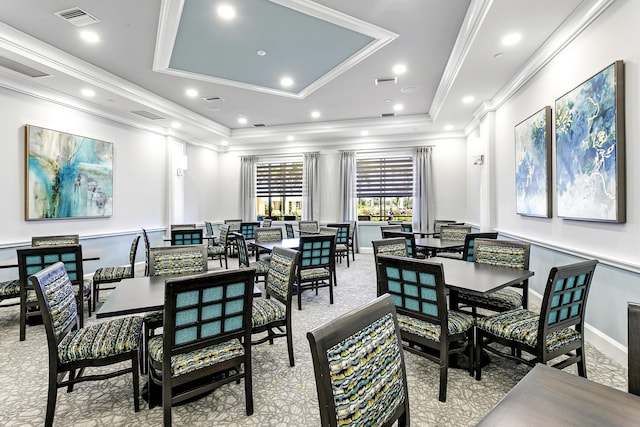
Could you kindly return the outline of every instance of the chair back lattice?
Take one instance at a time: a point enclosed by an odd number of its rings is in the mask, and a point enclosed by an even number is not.
[[[19,276],[20,280],[25,286],[29,287],[28,277],[33,274],[57,262],[63,262],[67,274],[72,284],[82,286],[84,281],[81,245],[58,246],[47,246],[19,249],[17,249],[19,269]]]
[[[283,240],[282,229],[278,227],[274,228],[257,228],[255,231],[255,243],[261,243],[279,241]]]
[[[285,227],[287,238],[295,238],[295,235],[293,225],[289,223],[285,223]]]
[[[337,229],[336,238],[336,244],[340,244],[347,245],[349,240],[350,235],[350,231],[351,225],[348,223],[337,223],[333,224],[327,224],[327,227],[335,228]]]
[[[473,262],[474,255],[475,249],[475,239],[497,239],[498,233],[496,232],[486,232],[484,233],[470,233],[466,235],[465,240],[465,244],[463,250],[463,259],[469,262]]]
[[[137,251],[139,244],[140,239],[140,235],[136,235],[136,236],[133,240],[130,248],[129,259],[131,267],[131,274],[133,275],[134,273],[135,263]]]
[[[246,267],[250,267],[249,255],[245,238],[242,234],[233,232],[235,233],[231,233],[235,240],[238,253],[239,267],[241,268]]]
[[[413,232],[413,226],[411,222],[403,222],[399,225],[401,225],[401,231],[404,232]]]
[[[213,226],[211,222],[207,221],[205,221],[205,225],[206,235],[208,236],[212,236],[214,235]]]
[[[228,219],[223,222],[229,226],[229,231],[232,232],[240,232],[240,228],[243,221],[240,219]]]
[[[171,229],[171,243],[173,246],[194,245],[199,245],[203,243],[203,229]]]
[[[279,247],[275,247],[272,252],[272,256],[270,262],[265,284],[265,288],[268,295],[282,302],[286,307],[290,307],[291,300],[293,292],[293,284],[295,280],[296,267],[299,261],[299,252],[295,250]]]
[[[46,236],[40,236],[32,237],[32,247],[49,246],[58,246],[79,245],[79,235],[74,234],[72,235]]]
[[[471,226],[449,225],[442,225],[440,232],[440,239],[445,240],[464,241],[466,237],[471,231]]]
[[[367,304],[307,333],[313,360],[322,426],[355,425],[372,425],[389,426],[398,421],[398,426],[409,426],[409,404],[404,359],[395,309],[390,297],[385,295]]]
[[[206,245],[185,245],[187,246],[157,247],[150,249],[149,271],[151,276],[163,276],[178,275],[199,274],[207,271],[208,267],[207,261],[208,259]]]
[[[380,267],[380,291],[391,295],[398,313],[439,325],[442,331],[447,331],[448,319],[446,293],[442,265],[426,261],[390,255],[378,255],[377,260]]]
[[[335,236],[327,234],[322,235],[310,236],[301,236],[299,248],[301,253],[300,264],[300,269],[318,268],[327,267],[333,268],[335,261]]]
[[[214,272],[193,277],[168,279],[165,286],[164,331],[164,354],[169,360],[177,354],[189,352],[235,338],[244,340],[251,325],[251,308],[254,276],[253,270],[234,270]]]
[[[582,334],[587,297],[598,260],[590,260],[569,265],[551,268],[541,307],[541,326],[538,331],[538,343],[546,342],[545,338],[555,331],[574,326],[576,331]]]
[[[319,232],[319,225],[317,221],[299,221],[298,223],[298,227],[300,232],[308,232],[315,233]]]
[[[194,229],[196,228],[196,224],[195,223],[193,224],[171,224],[170,229],[170,230],[187,229]]]
[[[417,251],[416,248],[415,236],[413,233],[409,233],[396,231],[386,231],[386,229],[383,233],[383,239],[390,238],[395,238],[402,237],[405,241],[407,256],[411,258],[416,258]]]
[[[475,239],[475,249],[473,257],[474,262],[507,267],[523,270],[529,270],[530,244],[521,242],[489,239]]]
[[[226,224],[222,224],[219,229],[220,233],[219,240],[221,245],[227,246],[229,242],[228,243],[229,231],[230,227]]]
[[[240,228],[240,232],[244,237],[245,239],[250,240],[255,239],[255,231],[259,228],[260,224],[259,222],[242,222]]]

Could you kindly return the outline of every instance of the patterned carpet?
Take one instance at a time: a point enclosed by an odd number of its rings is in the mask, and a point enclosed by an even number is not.
[[[277,339],[273,345],[265,344],[253,347],[254,415],[245,416],[244,384],[227,384],[198,400],[173,408],[173,423],[178,426],[314,426],[320,423],[310,351],[305,334],[308,330],[375,298],[375,277],[372,254],[357,254],[349,269],[344,262],[338,266],[338,285],[335,289],[335,304],[329,305],[328,289],[321,289],[318,296],[308,290],[303,295],[303,311],[294,310],[293,327],[296,367],[289,368],[285,339]],[[485,414],[528,372],[529,368],[496,358],[484,369],[482,381],[478,382],[464,370],[450,369],[447,403],[438,402],[438,370],[435,364],[405,351],[409,389],[411,422],[417,426],[472,426]],[[26,342],[18,341],[18,307],[0,309],[0,403],[0,426],[42,426],[46,409],[47,377],[46,339],[43,326],[28,326]],[[124,376],[113,379],[76,385],[72,394],[59,390],[54,424],[61,426],[162,426],[162,410],[159,406],[150,411],[143,400],[139,414],[133,411],[131,376]],[[623,390],[627,387],[627,371],[590,345],[587,350],[588,375],[591,380]],[[566,370],[575,374],[575,366]],[[230,260],[230,267],[235,267],[235,260]],[[88,323],[97,321],[92,317]]]

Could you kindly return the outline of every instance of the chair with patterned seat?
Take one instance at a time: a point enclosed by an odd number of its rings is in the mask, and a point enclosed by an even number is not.
[[[293,225],[289,223],[285,223],[285,227],[286,233],[287,238],[295,238],[295,234],[294,230]]]
[[[449,360],[450,356],[464,353],[468,347],[473,347],[474,339],[474,319],[471,315],[448,309],[443,269],[441,264],[415,259],[390,255],[378,255],[377,259],[380,266],[380,292],[390,294],[396,307],[401,335],[406,350],[424,357],[439,364],[440,377],[439,390],[439,401],[446,402]],[[469,374],[473,376],[474,352],[469,351]]]
[[[349,248],[348,244],[350,233],[350,229],[351,225],[348,223],[334,223],[330,224],[327,224],[327,227],[335,228],[337,229],[336,236],[336,247],[335,251],[338,262],[342,263],[342,259],[346,257],[347,267],[351,266],[350,265],[349,260]]]
[[[67,273],[72,283],[79,305],[79,326],[84,328],[84,305],[86,301],[89,317],[91,313],[92,308],[91,299],[91,279],[84,279],[82,247],[77,245],[60,246],[56,245],[50,246],[46,245],[21,249],[17,249],[19,278],[21,290],[20,297],[20,341],[24,341],[26,337],[26,323],[29,318],[39,317],[41,314],[36,295],[28,279],[29,276],[59,261],[63,262]]]
[[[304,234],[309,235],[314,235],[318,233],[319,231],[319,225],[318,221],[308,220],[304,220],[306,221],[298,221],[298,226],[299,234],[302,235]]]
[[[465,237],[465,241],[462,253],[447,252],[439,253],[438,256],[441,257],[464,260],[469,262],[473,262],[473,257],[475,250],[475,239],[497,239],[498,233],[496,232],[482,232],[480,233],[468,233]]]
[[[225,384],[244,380],[246,415],[253,415],[253,403],[251,349],[251,307],[253,295],[253,271],[236,269],[207,273],[181,278],[172,278],[166,281],[165,288],[164,323],[163,334],[154,337],[149,341],[148,354],[148,383],[150,397],[161,391],[164,426],[172,426],[172,406],[210,392]]]
[[[261,228],[271,228],[273,220],[270,218],[266,218],[262,220],[261,224]]]
[[[203,230],[194,228],[175,228],[171,230],[171,246],[194,245],[199,245],[203,244]]]
[[[142,318],[138,316],[122,317],[106,322],[93,324],[84,328],[78,328],[78,309],[71,281],[62,262],[57,262],[30,276],[31,287],[36,295],[41,312],[47,338],[49,366],[47,407],[44,426],[53,426],[58,388],[67,387],[67,392],[72,392],[74,384],[87,381],[102,380],[131,373],[133,382],[134,411],[139,412],[139,367]],[[107,372],[102,371],[92,375],[83,375],[86,368],[106,366],[130,361],[130,366],[122,367],[116,371]]]
[[[450,241],[457,241],[462,244],[465,240],[467,235],[471,232],[471,226],[465,225],[442,225],[440,231],[440,239]],[[457,248],[455,249],[437,250],[433,252],[433,256],[438,256],[442,253],[446,253],[461,254],[463,249]]]
[[[384,225],[380,227],[381,237],[386,239],[385,234],[388,232],[402,232],[402,228],[400,224],[396,224],[398,225]]]
[[[417,249],[416,243],[415,234],[406,232],[383,230],[383,239],[392,238],[396,238],[400,237],[405,239],[406,246],[407,250],[407,255],[412,258],[424,259],[426,257],[425,253]]]
[[[282,230],[279,226],[274,228],[259,228],[255,230],[255,243],[257,244],[271,242],[279,242],[283,240]],[[259,260],[262,254],[269,254],[270,251],[256,247],[255,251],[256,253],[256,260]],[[266,261],[270,260],[270,255],[266,255],[261,258]]]
[[[321,425],[334,427],[352,425],[393,426],[397,420],[398,427],[409,425],[409,400],[404,357],[395,308],[391,296],[385,295],[326,324],[309,331],[307,335],[312,355],[321,421]]]
[[[239,233],[233,233],[238,255],[239,264],[239,268],[252,268],[255,272],[255,283],[265,282],[269,266],[269,261],[265,259],[252,262],[250,260],[246,241],[243,235]]]
[[[336,283],[335,248],[335,235],[331,234],[319,234],[308,236],[300,235],[299,250],[301,254],[299,266],[296,279],[298,310],[302,310],[302,291],[309,289],[314,289],[317,295],[319,288],[329,287],[330,304],[333,304],[333,288]]]
[[[512,310],[477,319],[476,331],[477,335],[476,358],[483,350],[532,367],[537,363],[545,364],[562,357],[553,367],[561,369],[576,363],[578,375],[587,378],[584,341],[584,322],[587,298],[598,260],[589,260],[551,269],[546,284],[540,314],[524,309]],[[481,380],[482,366],[476,366],[476,379]],[[534,357],[522,357],[522,351]],[[505,351],[505,347],[511,351]]]
[[[20,298],[20,279],[14,279],[0,282],[0,301],[4,304],[0,304],[0,308],[6,307],[10,307],[15,306],[20,304],[19,298]],[[16,300],[8,303],[3,302],[9,300],[7,301]]]
[[[442,225],[459,224],[457,221],[453,220],[440,220],[436,219],[435,221],[434,219],[434,226],[433,232],[434,232],[433,236],[439,238],[440,236],[440,230]]]
[[[299,252],[294,250],[276,246],[273,250],[265,283],[266,298],[253,298],[252,319],[252,334],[267,333],[265,337],[254,340],[251,344],[260,344],[266,342],[273,344],[273,338],[285,337],[287,341],[289,360],[290,366],[295,366],[294,357],[291,319],[292,321],[292,298],[296,267],[299,263]]]
[[[220,263],[220,267],[222,267],[222,261],[224,258],[225,265],[225,269],[229,268],[228,267],[228,256],[229,248],[228,235],[228,231],[229,227],[226,225],[220,225],[220,234],[218,239],[207,244],[207,249],[208,257],[213,260],[218,259]]]
[[[205,230],[207,239],[210,245],[214,246],[218,244],[220,240],[216,238],[214,234],[213,224],[209,221],[205,221]]]
[[[344,222],[350,224],[348,240],[347,242],[348,252],[351,252],[352,256],[352,260],[355,261],[355,254],[358,249],[357,234],[356,230],[357,230],[357,221],[346,221]]]
[[[144,274],[145,276],[149,276],[149,259],[150,243],[147,231],[143,228],[140,230],[142,231],[143,241],[145,245],[145,269]]]
[[[522,282],[486,295],[477,295],[460,291],[455,294],[456,299],[451,301],[453,306],[469,306],[474,317],[478,316],[478,309],[482,309],[495,312],[501,312],[521,308],[528,309],[528,279]],[[476,239],[473,262],[501,266],[523,270],[528,270],[530,255],[530,243],[490,239]]]
[[[93,309],[95,310],[99,297],[100,290],[114,289],[115,285],[112,284],[119,282],[124,279],[134,277],[136,255],[139,242],[140,236],[136,235],[131,244],[129,255],[129,264],[125,266],[101,267],[96,270],[92,278]]]
[[[79,235],[75,234],[70,235],[44,236],[38,236],[32,237],[32,247],[49,246],[60,246],[75,245],[79,244]]]
[[[376,273],[377,295],[381,295],[380,288],[380,278],[379,265],[377,261],[377,255],[393,255],[403,257],[408,257],[406,242],[405,237],[399,237],[395,238],[389,238],[373,241],[372,240],[374,259],[376,266]]]

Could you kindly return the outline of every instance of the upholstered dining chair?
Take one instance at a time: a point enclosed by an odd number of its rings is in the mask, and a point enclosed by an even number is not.
[[[442,225],[440,229],[440,239],[443,240],[464,242],[467,236],[471,231],[472,227],[468,225]],[[438,256],[442,253],[447,253],[462,254],[461,249],[457,248],[455,249],[451,249],[437,250],[433,251],[434,256]]]
[[[334,223],[330,224],[327,224],[327,227],[335,228],[337,230],[336,235],[336,247],[335,251],[337,260],[341,263],[342,259],[346,257],[347,267],[349,267],[349,243],[350,229],[351,225],[348,223]]]
[[[74,384],[86,381],[102,380],[126,374],[132,374],[133,386],[134,410],[139,412],[139,367],[142,318],[138,316],[122,317],[106,322],[93,324],[84,328],[78,328],[78,310],[71,281],[62,262],[57,262],[30,276],[31,285],[35,292],[45,328],[47,339],[49,366],[47,407],[44,426],[53,426],[58,388],[67,387],[68,392],[72,392]],[[130,362],[128,366],[115,371],[107,372],[102,371],[92,375],[84,375],[85,369],[123,363]]]
[[[225,264],[225,268],[228,268],[228,231],[229,227],[226,225],[221,225],[219,238],[215,241],[211,241],[207,243],[207,249],[208,257],[213,260],[218,259],[220,263],[220,267],[222,267],[222,260],[224,259]]]
[[[396,224],[398,225],[384,225],[380,227],[381,235],[382,238],[385,238],[385,233],[388,232],[402,232],[402,228],[400,224]]]
[[[261,225],[262,228],[269,228],[272,226],[272,222],[273,220],[269,218],[266,218],[262,220]]]
[[[75,234],[70,235],[44,236],[38,236],[32,237],[32,247],[49,246],[58,246],[75,245],[79,244],[79,235]]]
[[[465,241],[463,249],[461,253],[449,252],[438,253],[438,257],[444,257],[448,258],[464,260],[469,262],[473,262],[473,257],[475,250],[475,239],[497,239],[498,233],[496,232],[481,232],[479,233],[468,233],[465,237]]]
[[[414,258],[424,259],[426,257],[425,253],[418,250],[416,243],[415,234],[406,232],[383,230],[383,239],[390,238],[396,238],[401,237],[405,239],[407,249],[407,253],[409,257]]]
[[[192,245],[199,245],[203,244],[203,230],[194,228],[175,228],[171,230],[171,246]]]
[[[299,252],[281,247],[274,247],[265,282],[266,298],[253,298],[252,319],[252,334],[268,333],[262,338],[256,339],[251,343],[258,344],[266,342],[273,344],[273,338],[286,337],[290,366],[295,366],[293,348],[292,327],[291,323],[292,319],[292,299],[296,268],[299,263]]]
[[[285,227],[286,233],[287,238],[295,238],[295,234],[294,230],[293,225],[289,223],[285,223]]]
[[[397,421],[398,426],[409,426],[409,400],[404,357],[395,308],[391,296],[385,295],[326,324],[309,331],[307,335],[312,355],[321,421],[321,425],[334,427],[352,425],[392,426]]]
[[[255,230],[255,244],[270,242],[278,242],[283,239],[282,228],[278,227],[272,228],[259,228]],[[261,254],[268,254],[269,251],[255,247],[256,255],[256,260],[260,259]],[[269,260],[271,256],[267,255],[261,258],[264,260]]]
[[[114,283],[120,282],[122,279],[134,277],[135,271],[135,263],[137,250],[139,243],[140,235],[136,235],[131,244],[129,255],[129,264],[124,266],[101,267],[96,270],[92,278],[92,292],[93,306],[94,312],[99,298],[99,294],[100,290],[112,289],[115,287]]]
[[[260,228],[260,223],[258,222],[242,222],[240,228],[240,234],[244,235],[245,240],[251,240],[255,239],[255,233],[256,229]]]
[[[170,230],[189,229],[194,229],[196,228],[196,224],[194,223],[190,223],[188,224],[171,224],[170,226]]]
[[[474,317],[468,314],[448,309],[443,269],[441,264],[404,257],[389,255],[378,255],[377,259],[380,267],[380,292],[390,294],[396,307],[401,335],[406,350],[424,357],[439,364],[439,401],[446,402],[449,359],[451,355],[458,355],[466,351],[467,347],[473,347],[474,339]],[[473,351],[469,351],[469,374],[473,375]]]
[[[26,337],[26,323],[29,318],[41,315],[36,295],[28,279],[29,276],[59,261],[63,262],[67,273],[74,288],[79,305],[79,326],[84,328],[84,304],[86,300],[89,317],[91,313],[91,283],[89,279],[84,279],[82,247],[77,245],[49,246],[43,246],[17,249],[19,278],[21,290],[20,299],[20,341],[24,341]]]
[[[252,262],[250,260],[246,241],[243,235],[239,233],[232,233],[235,241],[238,254],[239,268],[252,268],[255,272],[255,281],[256,283],[265,281],[269,266],[269,261],[265,259]]]
[[[435,219],[433,227],[434,237],[439,237],[440,230],[442,225],[453,224],[457,224],[458,222],[454,220],[441,220]]]
[[[347,241],[348,248],[348,252],[351,252],[352,256],[352,260],[355,261],[355,254],[358,249],[357,234],[356,230],[357,230],[357,221],[344,221],[350,224],[348,242]]]
[[[0,308],[9,307],[15,306],[20,304],[19,297],[20,299],[20,283],[19,279],[9,280],[0,282],[0,301],[3,304],[0,304]],[[4,303],[4,301],[9,301],[8,303]]]
[[[142,231],[143,241],[145,245],[145,273],[144,271],[145,276],[149,276],[149,259],[150,243],[147,231],[143,228],[140,230]]]
[[[335,235],[329,234],[320,234],[309,236],[300,235],[299,249],[301,256],[296,278],[298,310],[302,310],[302,291],[309,289],[314,289],[317,293],[319,288],[329,287],[330,304],[333,304],[333,287],[336,281],[335,248]]]
[[[560,357],[563,357],[552,366],[561,369],[576,363],[578,375],[587,378],[584,341],[584,322],[587,300],[597,260],[589,260],[551,269],[546,284],[540,314],[523,308],[476,319],[476,329],[477,337],[476,358],[485,350],[508,359],[531,366],[540,363],[546,364]],[[479,362],[476,367],[476,379],[481,380],[482,366]],[[527,353],[534,357],[522,357],[522,352]],[[495,346],[496,343],[504,347]]]
[[[389,238],[373,241],[372,242],[376,272],[376,276],[377,294],[378,296],[382,295],[380,288],[380,274],[379,270],[380,266],[377,261],[377,255],[392,255],[404,257],[408,257],[408,254],[405,237],[398,237],[396,238]]]
[[[303,233],[316,234],[319,232],[319,226],[318,221],[298,221],[298,229],[301,236]]]
[[[182,278],[173,278],[166,281],[163,334],[154,337],[149,341],[148,354],[148,380],[150,397],[161,390],[164,426],[172,426],[172,406],[211,391],[225,384],[244,380],[246,413],[252,415],[253,405],[251,350],[251,310],[254,275],[251,269],[236,269],[213,272]]]
[[[474,262],[478,263],[501,266],[523,270],[529,270],[530,250],[530,243],[523,242],[489,239],[475,239]],[[497,312],[512,310],[519,308],[528,308],[528,279],[522,282],[486,295],[479,295],[462,292],[457,292],[457,305],[470,307],[475,318],[479,315],[478,309],[482,309]]]

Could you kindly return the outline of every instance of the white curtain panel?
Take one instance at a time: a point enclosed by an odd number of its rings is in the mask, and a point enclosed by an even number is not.
[[[356,212],[357,195],[356,192],[356,153],[351,151],[342,151],[340,154],[340,177],[339,200],[339,211],[343,221],[353,221],[357,219]]]
[[[309,221],[318,220],[319,214],[319,177],[318,164],[319,152],[312,152],[310,153],[304,153],[303,166],[303,182],[302,205],[302,220]]]
[[[413,180],[413,225],[414,229],[423,230],[431,230],[435,211],[432,168],[432,147],[416,147],[414,151],[413,158],[414,175]]]
[[[240,188],[239,209],[240,215],[244,221],[256,221],[256,199],[257,195],[256,184],[256,180],[257,156],[241,156],[241,163]]]

